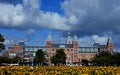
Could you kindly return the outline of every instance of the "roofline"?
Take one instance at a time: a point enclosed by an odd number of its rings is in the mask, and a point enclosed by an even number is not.
[[[98,47],[77,47],[80,48],[100,48]]]

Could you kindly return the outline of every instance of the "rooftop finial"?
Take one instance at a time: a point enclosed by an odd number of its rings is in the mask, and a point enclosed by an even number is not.
[[[70,36],[70,32],[68,32],[68,36]]]
[[[108,37],[108,41],[107,42],[108,44],[113,43],[113,41],[111,37]]]
[[[78,41],[77,35],[75,33],[74,37],[74,41]]]
[[[68,32],[67,44],[72,44],[71,35],[70,37],[70,32]]]
[[[47,41],[53,41],[52,38],[51,32],[50,31],[48,37]]]

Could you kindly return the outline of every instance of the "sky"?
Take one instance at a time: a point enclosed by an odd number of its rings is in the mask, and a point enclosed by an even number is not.
[[[49,33],[51,32],[54,41],[57,42],[65,42],[67,35],[68,32],[70,32],[72,37],[76,34],[78,35],[79,43],[80,46],[92,46],[93,42],[98,42],[102,44],[106,44],[108,37],[112,37],[115,45],[115,50],[119,52],[120,46],[119,48],[120,42],[120,0],[0,0],[0,33],[3,34],[6,40],[4,44],[9,45],[11,40],[15,40],[15,44],[22,40],[23,42],[24,40],[27,45],[45,45],[45,42]]]

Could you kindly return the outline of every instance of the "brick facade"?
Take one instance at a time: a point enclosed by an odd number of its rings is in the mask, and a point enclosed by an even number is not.
[[[53,43],[53,41],[50,42],[50,40],[46,41],[46,51],[48,60],[50,63],[50,58],[54,55],[55,55],[57,49],[60,49],[60,45],[64,45],[66,47],[63,47],[65,54],[66,52],[66,58],[67,56],[66,61],[67,62],[71,63],[72,61],[72,63],[77,62],[82,62],[82,60],[86,60],[90,61],[96,54],[100,54],[98,53],[104,51],[109,51],[112,55],[114,50],[114,46],[113,42],[109,42],[112,40],[110,39],[108,39],[108,41],[107,45],[102,45],[98,44],[92,47],[82,47],[84,48],[80,47],[79,48],[78,39],[77,41],[77,36],[75,36],[73,41],[72,42],[71,44],[70,34],[68,34],[68,38],[66,43],[62,44],[61,43],[57,44]],[[49,36],[51,36],[50,34]]]
[[[98,54],[103,51],[107,51],[111,53],[112,55],[114,51],[114,44],[111,38],[108,38],[107,44],[105,45],[101,45],[98,43],[94,43],[92,47],[83,47],[79,46],[79,41],[78,43],[77,35],[74,35],[74,39],[72,40],[71,41],[70,32],[68,35],[67,41],[64,43],[54,43],[52,37],[51,33],[50,35],[49,33],[48,38],[46,41],[46,45],[44,46],[27,46],[22,42],[17,45],[11,46],[8,48],[8,50],[3,53],[3,56],[9,56],[11,52],[12,53],[14,54],[15,53],[17,57],[17,54],[21,54],[20,57],[21,56],[25,57],[26,59],[25,55],[30,56],[26,58],[31,58],[29,59],[33,60],[34,57],[37,50],[40,49],[44,49],[44,51],[45,51],[47,55],[46,54],[46,58],[49,63],[51,62],[50,59],[50,58],[56,54],[56,50],[61,49],[61,48],[65,50],[64,51],[66,54],[66,63],[69,63],[82,62],[82,60],[86,60],[90,61],[96,54]],[[23,52],[21,53],[19,53],[19,52]],[[23,54],[22,56],[22,53],[24,53]]]

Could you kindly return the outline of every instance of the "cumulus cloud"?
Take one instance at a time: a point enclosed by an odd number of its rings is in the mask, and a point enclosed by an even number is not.
[[[69,19],[72,15],[77,20],[75,20],[73,25],[72,22],[68,22],[68,24],[73,28],[70,30],[76,31],[73,33],[78,33],[80,34],[78,35],[83,37],[80,37],[79,42],[80,40],[80,45],[86,46],[90,46],[93,41],[95,41],[102,44],[105,44],[107,40],[108,36],[112,36],[113,40],[115,43],[115,47],[119,45],[120,43],[118,38],[120,38],[119,34],[120,32],[120,12],[119,14],[120,10],[120,0],[108,0],[110,1],[106,0],[65,0],[62,4],[62,8],[66,17]],[[103,35],[102,37],[100,36]]]
[[[7,45],[11,44],[10,43],[10,40],[6,39],[8,40],[5,40],[4,44]]]
[[[28,32],[35,32],[33,31],[37,29],[46,28],[56,30],[61,30],[68,31],[72,32],[72,35],[76,33],[80,36],[88,35],[88,37],[80,38],[80,42],[83,43],[87,40],[92,40],[94,40],[102,43],[106,42],[106,38],[97,35],[104,34],[107,32],[111,32],[114,36],[114,34],[118,35],[120,32],[120,0],[98,0],[65,0],[61,3],[61,7],[64,13],[62,15],[57,12],[48,11],[44,12],[45,11],[41,10],[41,4],[40,0],[23,0],[23,3],[14,5],[14,1],[16,0],[0,0],[0,28],[16,29],[21,30],[28,30]],[[91,41],[89,43],[90,45]],[[66,34],[65,32],[64,34]],[[104,38],[105,40],[103,40]],[[101,40],[98,40],[99,39]]]
[[[104,36],[93,35],[91,36],[87,36],[79,38],[79,45],[82,46],[92,46],[94,42],[99,43],[103,45],[106,45],[107,43],[108,37]]]
[[[28,29],[34,29],[47,28],[55,30],[62,30],[73,31],[77,31],[84,34],[89,33],[90,35],[102,33],[107,32],[112,32],[118,34],[120,31],[120,12],[120,0],[113,1],[113,0],[75,0],[65,0],[62,4],[61,2],[61,7],[65,14],[61,15],[57,12],[48,11],[45,12],[40,9],[41,2],[38,0],[23,0],[23,4],[15,4],[17,5],[10,4],[6,4],[8,2],[9,3],[9,1],[7,0],[1,0],[0,3],[0,23],[0,27],[3,28],[23,29],[25,30]],[[10,2],[14,2],[14,0],[13,0]],[[2,2],[6,2],[6,3],[4,3]]]
[[[13,3],[17,0],[0,0],[0,3]]]
[[[92,38],[94,41],[95,42],[102,44],[106,44],[108,39],[108,37],[104,36],[101,37],[97,35],[93,35]]]
[[[8,28],[19,29],[26,30],[33,29],[48,28],[56,30],[70,30],[71,27],[70,26],[66,24],[67,20],[65,17],[60,15],[56,12],[44,12],[41,10],[40,9],[40,1],[38,0],[23,0],[23,4],[16,4],[18,5],[8,4],[0,3],[0,18],[1,16],[0,21],[0,27],[3,28]],[[75,17],[71,18],[71,19],[75,19],[73,18]]]
[[[76,20],[74,24],[70,23],[73,30],[76,30],[82,32],[90,32],[94,34],[95,33],[101,33],[111,31],[114,33],[118,33],[120,32],[119,28],[120,30],[120,12],[119,14],[120,10],[120,0],[115,0],[117,1],[111,0],[84,0],[66,0],[62,3],[62,7],[66,16],[69,18],[72,14]]]

